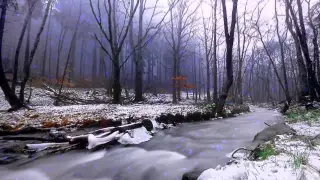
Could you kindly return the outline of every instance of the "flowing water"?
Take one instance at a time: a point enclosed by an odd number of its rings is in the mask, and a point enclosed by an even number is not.
[[[5,167],[0,167],[1,180],[89,180],[172,180],[181,180],[184,173],[197,169],[202,170],[210,168],[214,168],[218,165],[225,165],[229,159],[227,155],[235,149],[239,147],[247,146],[253,140],[254,135],[266,127],[265,122],[271,124],[276,121],[281,121],[281,117],[272,110],[268,110],[256,107],[255,112],[243,115],[233,118],[197,123],[182,124],[174,128],[162,131],[158,133],[149,141],[138,145],[125,147],[118,147],[108,150],[104,150],[96,152],[78,151],[74,151],[59,155],[42,158],[19,166],[19,162]]]

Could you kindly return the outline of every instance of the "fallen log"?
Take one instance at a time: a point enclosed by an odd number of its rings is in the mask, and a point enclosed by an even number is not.
[[[40,137],[26,136],[6,136],[1,139],[3,140],[12,140],[27,141],[31,140],[40,141],[51,141],[47,138]]]
[[[51,128],[40,128],[28,126],[21,128],[17,130],[11,131],[13,130],[0,130],[0,136],[17,135],[25,134],[42,133],[46,133],[51,131],[53,129]],[[58,131],[67,129],[69,128],[76,127],[76,125],[71,125],[67,126],[58,128],[55,128],[56,131],[57,129]]]
[[[66,138],[70,138],[69,143],[72,144],[86,145],[88,144],[89,136],[90,135],[96,135],[103,134],[103,138],[104,137],[108,136],[117,131],[120,133],[125,133],[129,130],[136,129],[142,127],[146,127],[146,129],[150,131],[154,128],[150,128],[150,123],[152,126],[152,122],[149,120],[143,120],[142,122],[131,124],[115,127],[113,127],[105,128],[90,132],[86,135],[82,135],[74,137],[68,137]]]
[[[70,146],[68,142],[64,143],[49,143],[33,144],[27,144],[26,147],[30,150],[41,151],[48,148],[58,147],[67,146],[69,147]]]

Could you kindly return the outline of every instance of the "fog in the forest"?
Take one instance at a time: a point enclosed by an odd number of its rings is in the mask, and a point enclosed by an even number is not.
[[[49,82],[54,84],[60,79],[68,80],[70,87],[102,87],[111,89],[114,84],[115,70],[113,52],[118,51],[121,89],[135,89],[137,76],[136,70],[142,68],[142,92],[163,93],[172,93],[173,77],[183,76],[184,87],[179,90],[192,92],[198,94],[214,94],[214,90],[216,84],[219,94],[226,79],[226,51],[223,15],[221,1],[217,1],[216,22],[214,18],[214,0],[199,1],[183,0],[166,1],[144,0],[142,9],[134,0],[114,1],[99,1],[99,9],[97,0],[91,0],[92,9],[89,0],[56,0],[50,9],[31,68],[31,79],[36,80],[40,77],[45,77]],[[300,91],[299,70],[297,65],[295,44],[286,24],[286,1],[240,1],[238,3],[237,21],[235,29],[233,52],[233,72],[234,80],[229,95],[232,100],[240,96],[247,100],[263,102],[268,101],[280,101],[285,99],[285,93],[282,86],[288,86],[289,93],[296,100]],[[22,28],[32,1],[19,0],[17,8],[9,8],[7,14],[3,45],[3,64],[5,71],[12,71],[18,42]],[[312,44],[313,30],[308,24],[310,14],[316,28],[319,24],[317,13],[318,1],[311,1],[309,9],[307,2],[302,3],[303,13],[311,56],[313,52]],[[30,49],[33,44],[45,12],[46,2],[39,0],[32,11],[32,16],[30,22]],[[23,74],[23,67],[26,56],[26,41],[29,31],[27,27],[19,55],[18,78]],[[227,1],[226,6],[230,31],[231,16],[233,1]],[[281,53],[276,28],[278,28],[281,43],[283,47]],[[111,37],[115,47],[111,47],[105,35]],[[216,54],[213,50],[214,33],[216,36]],[[277,8],[278,26],[276,26],[275,3]],[[214,64],[215,58],[217,67],[215,71]],[[280,61],[283,53],[284,63]],[[319,71],[317,63],[314,70]],[[298,10],[294,2],[294,11]],[[112,28],[108,29],[112,20]],[[282,73],[285,67],[287,73]],[[131,23],[130,16],[134,16]],[[216,23],[216,32],[213,31]],[[136,59],[142,64],[139,66]],[[112,12],[108,12],[109,6]],[[123,39],[123,45],[119,47]]]

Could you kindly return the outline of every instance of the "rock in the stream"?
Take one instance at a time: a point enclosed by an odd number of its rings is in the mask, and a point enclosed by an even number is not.
[[[153,126],[152,122],[148,119],[146,119],[142,120],[143,127],[144,126],[147,130],[148,131],[152,131],[153,130]]]
[[[201,112],[195,112],[193,113],[188,113],[186,117],[186,121],[189,122],[197,122],[202,120],[202,116]]]
[[[167,116],[167,122],[169,122],[165,124],[173,124],[175,127],[176,123],[175,120],[175,116],[169,113]]]
[[[67,133],[64,131],[58,131],[54,129],[53,129],[49,132],[48,137],[48,139],[54,142],[68,142]]]
[[[287,134],[296,134],[296,132],[295,130],[284,123],[279,123],[266,128],[262,131],[256,134],[253,141],[262,142],[266,142],[271,140],[278,135]]]
[[[202,119],[208,121],[206,120],[211,120],[209,119],[214,117],[213,116],[211,112],[206,112],[202,114]]]
[[[167,117],[165,114],[161,114],[160,116],[156,118],[156,122],[161,123],[163,123],[168,124]]]
[[[4,165],[12,163],[21,159],[22,159],[22,156],[18,154],[0,154],[0,165]]]
[[[175,122],[179,123],[183,123],[185,121],[185,117],[182,115],[178,113],[178,114],[175,115]]]

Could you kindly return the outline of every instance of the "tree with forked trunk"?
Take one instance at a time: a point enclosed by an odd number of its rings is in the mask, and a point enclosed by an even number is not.
[[[219,115],[223,115],[223,111],[224,107],[229,91],[229,90],[233,83],[233,62],[232,64],[233,58],[233,47],[234,41],[235,27],[237,19],[238,0],[233,0],[233,5],[231,19],[231,23],[230,30],[229,32],[228,16],[226,6],[226,0],[222,0],[223,19],[224,23],[224,28],[226,47],[226,73],[227,77],[223,85],[223,87],[220,95],[218,101],[216,108],[216,113]]]
[[[118,22],[116,21],[118,13],[117,12],[118,9],[116,0],[110,1],[112,0],[103,0],[103,6],[107,14],[107,30],[105,29],[103,21],[101,15],[101,6],[100,0],[97,1],[97,6],[96,10],[93,6],[92,0],[90,0],[90,4],[91,10],[102,34],[103,34],[103,38],[107,40],[109,47],[107,47],[103,44],[101,39],[95,34],[94,37],[99,43],[112,62],[113,68],[113,103],[117,104],[121,103],[121,93],[122,89],[120,81],[121,75],[121,69],[125,62],[120,63],[120,56],[131,25],[132,21],[137,10],[139,6],[139,1],[135,2],[133,10],[130,11],[128,7],[125,7],[124,18],[125,18],[124,23],[120,28],[120,32],[118,32],[119,26]],[[132,3],[129,1],[126,3],[124,3],[124,6],[130,5]]]

